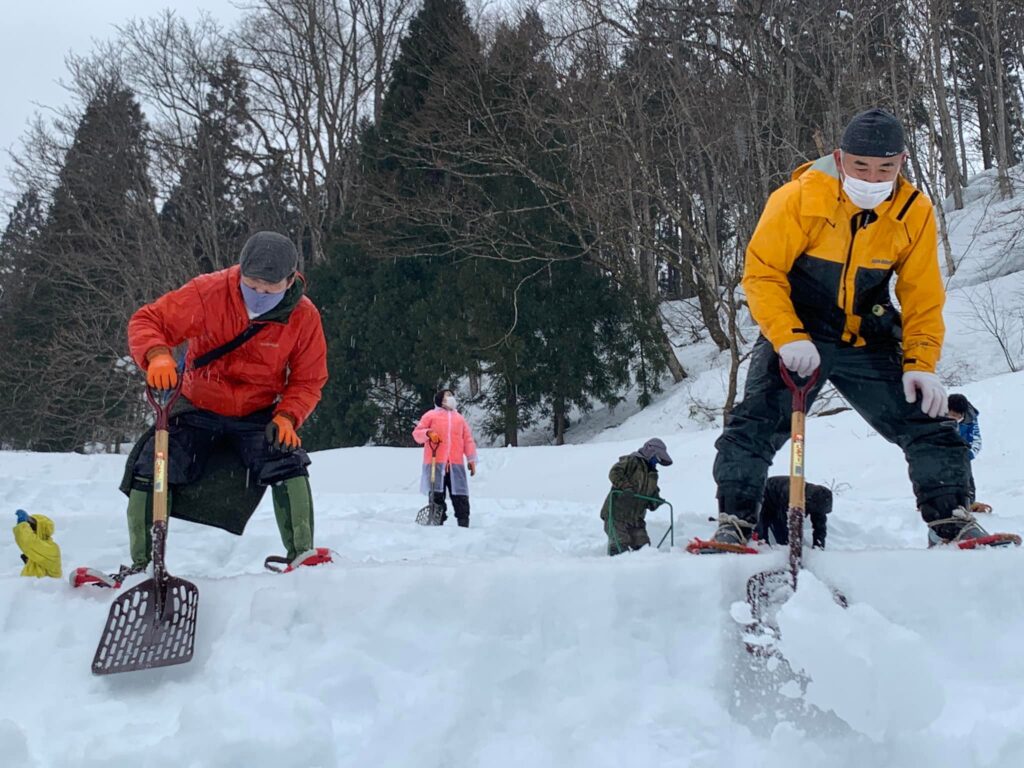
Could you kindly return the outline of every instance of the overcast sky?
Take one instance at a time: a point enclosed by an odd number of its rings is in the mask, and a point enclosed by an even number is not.
[[[63,105],[67,100],[67,93],[57,82],[67,78],[64,60],[67,53],[85,54],[91,49],[93,40],[102,40],[116,35],[114,27],[132,18],[153,16],[170,6],[182,17],[192,20],[205,10],[225,27],[230,27],[241,14],[232,4],[240,0],[81,0],[4,0],[0,29],[0,224],[6,222],[13,187],[8,175],[10,164],[8,150],[15,148],[35,112],[45,112],[46,107]]]

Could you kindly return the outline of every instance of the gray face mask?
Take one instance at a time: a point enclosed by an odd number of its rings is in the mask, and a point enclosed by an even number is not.
[[[287,290],[276,293],[263,293],[251,288],[245,284],[241,282],[241,289],[244,301],[248,310],[256,316],[262,315],[268,312],[274,308],[282,301]]]
[[[458,403],[457,398],[453,395],[448,395],[443,401],[443,405],[450,410],[456,410]]]

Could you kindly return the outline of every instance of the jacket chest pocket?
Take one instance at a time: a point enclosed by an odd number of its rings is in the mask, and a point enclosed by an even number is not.
[[[854,259],[856,266],[867,269],[893,270],[900,256],[912,245],[905,227],[901,223],[883,219],[857,233],[854,250]]]
[[[290,347],[283,338],[279,328],[273,327],[260,331],[237,350],[237,356],[232,365],[232,373],[247,376],[257,375],[266,380],[273,380],[283,375],[290,352]]]

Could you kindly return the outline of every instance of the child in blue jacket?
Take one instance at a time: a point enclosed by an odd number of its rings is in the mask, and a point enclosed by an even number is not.
[[[971,463],[980,454],[982,447],[982,437],[978,418],[979,412],[963,394],[955,393],[948,396],[948,416],[956,422],[960,437],[968,446]],[[969,490],[972,512],[991,512],[991,506],[975,502],[976,489],[972,471],[970,477],[970,485]]]

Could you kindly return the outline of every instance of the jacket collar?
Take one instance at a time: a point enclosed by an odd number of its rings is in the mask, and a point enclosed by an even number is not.
[[[850,202],[842,188],[839,171],[833,156],[829,154],[814,161],[802,164],[792,173],[792,179],[800,181],[802,193],[800,203],[802,216],[813,217],[822,217],[832,220],[849,219],[861,210]],[[881,216],[885,214],[896,221],[913,194],[919,191],[901,174],[897,178],[893,196],[874,210]]]
[[[252,318],[250,322],[275,322],[285,324],[289,321],[291,313],[299,303],[305,293],[305,277],[300,273],[296,273],[296,279],[290,288],[285,292],[285,296],[277,306],[262,315]],[[228,277],[231,288],[232,301],[238,311],[248,318],[248,312],[241,290],[241,273],[240,266],[236,265],[228,269]]]

